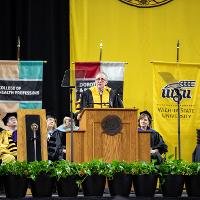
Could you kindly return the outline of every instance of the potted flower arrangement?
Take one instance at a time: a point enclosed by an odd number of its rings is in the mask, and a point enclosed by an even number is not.
[[[163,196],[170,197],[180,197],[182,194],[184,183],[184,176],[186,173],[188,167],[188,163],[187,161],[179,160],[168,160],[164,162],[159,166],[159,171],[161,187],[163,195]]]
[[[33,161],[28,164],[28,176],[30,180],[30,183],[32,195],[34,197],[50,197],[52,194],[54,187],[54,183],[55,183],[53,175],[51,173],[53,170],[53,165],[51,161]]]
[[[199,188],[200,182],[200,163],[198,162],[192,162],[194,163],[189,163],[188,166],[185,178],[185,183],[186,191],[189,197],[200,197],[200,192]]]
[[[132,167],[133,183],[134,188],[136,196],[151,197],[153,197],[155,192],[157,183],[158,175],[158,170],[156,164],[155,166],[155,162],[149,162],[151,163],[145,162],[135,162],[131,163]]]
[[[106,174],[108,181],[108,185],[111,196],[115,196],[118,195],[128,197],[130,193],[132,185],[132,184],[131,165],[128,163],[124,161],[118,161],[114,160],[112,163],[108,163],[107,166],[107,170]]]
[[[105,188],[106,178],[105,174],[106,172],[107,164],[101,160],[94,160],[90,162],[85,162],[81,164],[79,174],[82,178],[81,185],[82,185],[83,193],[85,196],[102,196]]]
[[[52,175],[56,178],[56,182],[58,194],[61,197],[74,197],[78,195],[79,188],[79,184],[78,183],[80,179],[79,175],[80,167],[81,165],[76,163],[65,161],[67,160],[61,160],[54,163],[54,168],[52,172]]]
[[[0,171],[1,176],[3,177],[3,181],[5,188],[5,193],[7,198],[21,198],[25,197],[28,185],[27,174],[27,162],[22,162],[16,161],[14,162],[1,164]]]

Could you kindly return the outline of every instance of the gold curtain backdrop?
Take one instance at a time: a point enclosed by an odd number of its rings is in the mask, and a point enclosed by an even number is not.
[[[153,67],[150,62],[156,60],[161,60],[164,62],[176,62],[176,46],[178,39],[180,42],[180,62],[191,63],[200,63],[200,28],[196,22],[200,17],[199,9],[200,5],[200,0],[174,0],[161,6],[149,8],[139,8],[125,4],[118,0],[70,0],[70,34],[71,62],[78,61],[99,61],[100,49],[100,45],[101,39],[103,44],[102,57],[102,61],[125,61],[129,64],[125,66],[124,99],[124,104],[126,108],[131,108],[136,107],[140,111],[146,109],[153,113]],[[189,134],[194,140],[191,145],[186,147],[182,146],[183,159],[191,160],[192,154],[195,147],[196,138],[196,133],[195,129],[200,127],[193,126],[192,130]],[[160,132],[166,140],[167,144],[170,139],[165,132]],[[170,148],[170,153],[174,153],[173,148]],[[155,123],[154,128],[160,129]],[[75,67],[72,63],[71,68]]]

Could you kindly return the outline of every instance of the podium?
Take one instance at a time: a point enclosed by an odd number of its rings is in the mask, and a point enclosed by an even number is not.
[[[75,162],[85,162],[90,161],[94,159],[101,159],[107,162],[111,162],[113,160],[123,160],[129,162],[142,160],[146,161],[150,161],[150,133],[137,133],[137,109],[110,108],[101,109],[91,108],[87,108],[83,110],[80,122],[80,131],[73,131],[73,157]],[[69,160],[70,156],[70,133],[66,132],[66,159]]]

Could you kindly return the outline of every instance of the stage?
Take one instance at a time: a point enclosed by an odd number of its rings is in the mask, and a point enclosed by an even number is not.
[[[155,194],[154,197],[136,197],[134,193],[131,193],[129,197],[128,198],[124,197],[117,196],[115,197],[111,197],[110,194],[106,193],[104,193],[103,197],[88,197],[90,196],[85,197],[82,193],[79,193],[77,197],[60,197],[56,194],[53,194],[52,197],[36,198],[34,198],[30,195],[26,195],[26,197],[21,199],[25,199],[27,200],[32,199],[38,199],[43,200],[41,199],[48,200],[101,200],[135,200],[139,199],[138,200],[173,200],[180,199],[189,200],[200,199],[200,197],[188,197],[185,191],[184,191],[181,197],[163,197],[162,194]],[[10,198],[6,198],[5,194],[1,194],[0,197],[0,199],[8,199]]]

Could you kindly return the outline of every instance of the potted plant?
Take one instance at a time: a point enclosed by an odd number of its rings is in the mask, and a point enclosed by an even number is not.
[[[52,194],[54,187],[54,183],[55,183],[53,175],[51,173],[53,170],[53,165],[51,161],[33,161],[28,164],[28,176],[30,180],[30,183],[32,195],[34,197],[50,197]]]
[[[182,195],[183,188],[184,184],[184,176],[186,173],[188,166],[188,162],[181,160],[168,160],[164,162],[159,166],[159,171],[161,187],[163,195],[163,196],[170,197],[178,197]]]
[[[67,160],[61,160],[54,163],[54,168],[52,172],[52,175],[56,178],[56,182],[58,194],[61,197],[74,197],[78,195],[79,187],[79,186],[78,182],[80,178],[78,174],[79,174],[80,168],[81,165],[76,163],[65,161]]]
[[[158,175],[158,170],[156,164],[155,166],[155,162],[134,162],[130,165],[132,166],[133,184],[136,196],[151,197],[153,197],[155,192],[157,183]]]
[[[111,163],[109,163],[108,162],[106,175],[108,180],[108,185],[111,196],[115,196],[118,195],[128,197],[130,193],[132,185],[132,184],[131,165],[128,163],[124,161],[117,161],[115,160]]]
[[[5,189],[5,193],[7,198],[21,198],[25,197],[28,185],[27,176],[27,162],[22,162],[16,161],[14,162],[1,164],[0,170],[0,174],[2,175]]]
[[[79,174],[82,178],[81,185],[82,185],[83,193],[85,196],[102,196],[104,192],[106,180],[106,176],[105,175],[107,164],[101,160],[94,160],[90,162],[85,162],[81,164]]]
[[[185,183],[186,191],[189,197],[200,197],[200,192],[199,188],[200,182],[200,163],[198,162],[192,162],[194,163],[189,163],[188,166],[185,178]]]

